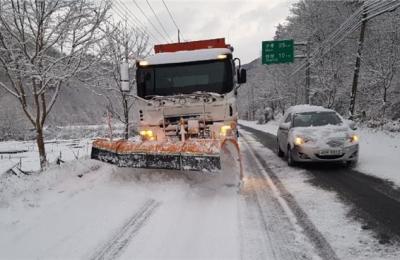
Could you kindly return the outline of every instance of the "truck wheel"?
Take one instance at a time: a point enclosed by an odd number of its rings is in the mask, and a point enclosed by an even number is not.
[[[290,147],[291,146],[288,146],[287,151],[287,162],[289,166],[294,166],[296,165],[296,161],[293,159],[292,150]]]
[[[279,157],[283,157],[284,155],[284,153],[281,149],[279,144],[279,140],[277,138],[277,154]]]

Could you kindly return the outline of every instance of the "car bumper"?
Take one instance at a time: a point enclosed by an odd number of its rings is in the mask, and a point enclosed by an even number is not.
[[[343,153],[336,155],[320,155],[320,152],[326,150],[321,148],[301,146],[295,146],[292,150],[292,155],[294,160],[300,162],[334,162],[345,161],[349,162],[358,160],[359,147],[358,143],[350,146],[340,147]],[[337,148],[332,148],[335,149]]]

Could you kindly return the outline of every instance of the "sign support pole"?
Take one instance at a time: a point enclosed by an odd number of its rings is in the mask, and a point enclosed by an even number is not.
[[[310,45],[308,41],[307,40],[306,47],[306,65],[307,63],[306,72],[306,76],[305,93],[305,102],[306,104],[310,104],[310,83],[311,81],[310,76],[311,72],[310,55]]]

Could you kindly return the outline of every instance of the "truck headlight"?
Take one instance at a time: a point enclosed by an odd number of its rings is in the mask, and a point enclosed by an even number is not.
[[[220,130],[220,134],[221,136],[225,136],[232,135],[232,127],[229,125],[224,125],[222,126],[221,126]]]
[[[144,140],[147,140],[152,141],[156,140],[156,136],[154,132],[151,130],[144,130],[140,131],[140,134]]]
[[[148,66],[149,64],[149,62],[145,60],[143,60],[139,62],[139,65],[145,67],[143,66]]]
[[[226,59],[227,57],[227,55],[225,54],[221,54],[217,56],[217,59]]]

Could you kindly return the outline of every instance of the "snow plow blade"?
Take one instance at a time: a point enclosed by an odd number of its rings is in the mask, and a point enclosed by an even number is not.
[[[192,140],[188,140],[184,142],[166,142],[148,141],[139,143],[125,140],[115,141],[110,141],[107,139],[98,139],[93,142],[91,154],[91,158],[116,165],[122,167],[160,169],[182,170],[195,171],[206,171],[211,172],[221,169],[220,148],[222,143],[218,140],[200,139]]]

